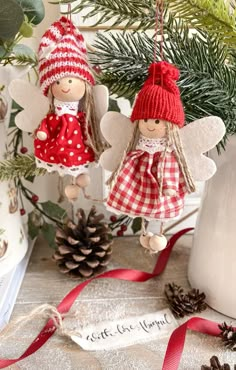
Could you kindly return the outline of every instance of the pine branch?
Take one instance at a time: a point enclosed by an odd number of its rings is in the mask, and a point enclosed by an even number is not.
[[[27,65],[31,65],[32,67],[36,67],[38,63],[38,62],[37,58],[32,56],[20,54],[16,55],[12,55],[1,59],[1,64],[5,65],[10,64]]]
[[[229,64],[229,49],[216,38],[201,31],[197,34],[191,35],[188,27],[181,22],[170,17],[165,26],[164,58],[178,66],[181,72],[181,77],[179,83],[181,94],[185,109],[187,121],[191,121],[207,115],[216,115],[222,118],[227,128],[227,134],[236,133],[236,65]],[[106,84],[111,92],[132,100],[141,87],[146,77],[148,65],[153,61],[154,47],[154,40],[144,33],[122,34],[113,34],[105,33],[97,35],[95,46],[97,53],[92,55],[92,63],[100,65],[103,72],[100,77],[101,82]],[[159,46],[156,53],[159,54]]]
[[[200,28],[207,31],[210,34],[216,36],[225,43],[232,46],[236,45],[236,30],[235,5],[232,0],[229,4],[224,0],[166,0],[165,5],[169,5],[169,10],[174,16],[182,19],[192,28]],[[87,8],[88,12],[84,18],[86,19],[94,16],[99,17],[94,26],[115,19],[111,27],[117,26],[121,24],[128,28],[135,25],[139,29],[146,30],[155,26],[155,14],[156,0],[95,0],[81,0],[80,4],[75,6],[72,10],[72,13],[77,13]],[[68,0],[62,0],[61,3],[68,3]],[[76,2],[73,0],[72,3]]]
[[[33,155],[19,155],[15,158],[11,159],[0,162],[0,181],[4,181],[14,179],[20,177],[29,178],[27,177],[44,175],[46,172],[46,170],[41,168],[37,168],[36,166],[35,159]]]
[[[185,21],[190,26],[193,28],[200,28],[207,31],[209,34],[217,36],[220,39],[225,43],[233,46],[236,42],[236,24],[235,11],[233,11],[232,6],[224,0],[184,0],[186,1],[178,0],[165,0],[169,5],[169,10],[178,17]]]
[[[139,29],[145,30],[149,28],[153,28],[155,24],[155,15],[156,13],[155,8],[156,0],[133,0],[129,1],[123,0],[81,0],[79,4],[72,8],[72,13],[76,13],[80,12],[85,9],[88,9],[88,13],[84,17],[84,19],[90,18],[94,16],[100,16],[97,22],[92,25],[96,26],[100,24],[114,19],[114,21],[110,27],[112,28],[121,24],[121,23],[127,28],[135,25]],[[68,3],[68,0],[63,0],[59,3]],[[74,0],[72,3],[76,1]]]

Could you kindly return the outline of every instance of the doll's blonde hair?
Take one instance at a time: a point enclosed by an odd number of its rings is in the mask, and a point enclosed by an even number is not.
[[[103,152],[104,146],[98,120],[96,115],[95,104],[93,94],[93,87],[89,83],[85,82],[85,94],[83,98],[81,100],[81,104],[80,109],[85,113],[86,123],[85,127],[86,133],[86,135],[88,139],[88,144],[93,150],[97,159],[99,159],[100,154]]]
[[[173,146],[175,155],[181,171],[183,175],[187,190],[190,194],[196,190],[194,182],[190,171],[185,157],[181,140],[179,133],[179,129],[177,125],[167,122],[166,123],[167,143],[165,149],[163,153],[161,167],[161,173],[159,181],[159,194],[162,195],[163,182],[164,176],[164,171],[165,159],[168,147]],[[123,154],[121,161],[119,165],[116,169],[111,175],[106,183],[112,187],[116,180],[123,165],[125,159],[128,153],[136,148],[140,133],[138,125],[139,121],[135,121],[134,124],[135,126],[132,137],[127,146]]]

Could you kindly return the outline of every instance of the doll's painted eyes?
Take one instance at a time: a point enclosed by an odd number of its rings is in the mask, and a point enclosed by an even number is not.
[[[157,124],[161,123],[160,122],[160,120],[156,119],[155,122]],[[144,119],[145,124],[148,120],[149,119]]]
[[[72,82],[71,78],[69,81],[68,79],[68,83],[72,83]]]
[[[56,81],[56,84],[59,85],[60,83],[60,81]]]

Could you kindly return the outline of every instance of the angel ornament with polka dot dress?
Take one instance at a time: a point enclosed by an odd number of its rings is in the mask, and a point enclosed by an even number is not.
[[[161,221],[161,226],[165,222],[178,218],[182,213],[184,206],[184,199],[187,193],[195,192],[195,181],[204,181],[210,178],[216,171],[215,163],[203,154],[215,146],[224,137],[225,129],[223,121],[218,117],[206,117],[190,123],[184,126],[185,117],[179,89],[176,84],[179,76],[179,69],[165,61],[152,64],[149,69],[149,75],[135,100],[130,119],[116,112],[109,112],[104,115],[101,121],[101,129],[104,136],[111,146],[100,156],[100,163],[104,169],[112,172],[109,182],[109,192],[106,204],[107,209],[117,214],[125,214],[133,218],[142,216],[143,226],[140,241],[141,245],[152,253],[156,253],[166,247],[167,241],[161,230],[159,234],[154,234],[146,230],[146,221],[157,220]]]
[[[101,85],[94,86],[95,82],[91,67],[88,62],[85,42],[82,35],[68,18],[62,16],[58,21],[54,22],[44,34],[39,45],[39,79],[42,95],[37,88],[21,80],[14,80],[10,86],[10,94],[25,110],[16,116],[16,123],[22,130],[34,132],[34,152],[37,166],[45,169],[49,172],[57,171],[61,176],[70,175],[74,178],[73,183],[65,188],[65,192],[68,198],[72,200],[77,199],[80,188],[84,188],[90,183],[89,170],[91,164],[98,161],[99,156],[103,149],[103,145],[99,127],[99,121],[108,108],[108,92],[106,87]],[[24,94],[21,93],[24,88]]]

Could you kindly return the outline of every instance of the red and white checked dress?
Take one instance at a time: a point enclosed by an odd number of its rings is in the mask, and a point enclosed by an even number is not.
[[[166,143],[166,139],[147,139],[141,135],[136,150],[129,152],[126,158],[114,185],[108,197],[106,206],[108,210],[118,214],[125,214],[134,217],[140,216],[148,220],[154,219],[163,221],[178,217],[183,209],[186,190],[184,179],[175,156],[173,148],[168,148],[164,161],[163,190],[168,189],[176,190],[177,196],[159,196],[159,180],[164,151]]]
[[[92,149],[85,144],[87,138],[85,132],[85,114],[78,111],[78,102],[74,102],[70,103],[66,102],[60,102],[55,99],[54,103],[55,107],[55,113],[50,113],[45,117],[36,131],[44,131],[47,135],[47,139],[43,141],[36,138],[34,141],[34,150],[37,166],[45,168],[48,172],[57,171],[61,175],[69,174],[75,177],[82,173],[88,172],[88,165],[92,162],[94,162],[94,153]]]

